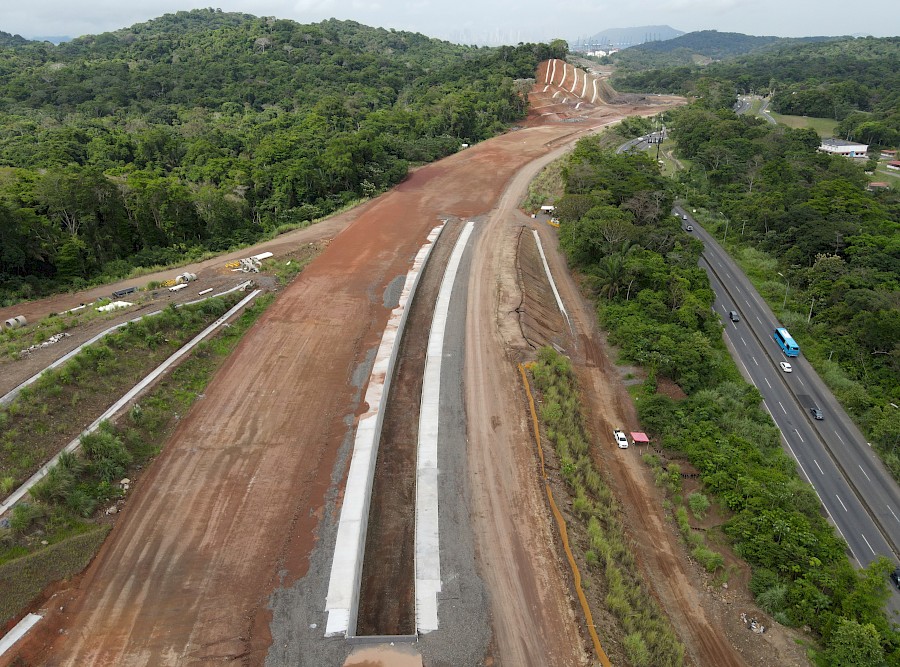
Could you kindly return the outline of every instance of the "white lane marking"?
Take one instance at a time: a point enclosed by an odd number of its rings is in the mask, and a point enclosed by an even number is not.
[[[846,513],[848,511],[846,507],[840,498],[840,497],[835,494],[837,499]]]
[[[747,302],[748,307],[752,307],[752,306],[749,301],[745,299],[746,304]]]
[[[794,430],[801,442],[805,442],[800,433],[798,429],[795,428]]]
[[[802,380],[802,379],[798,377],[798,379],[801,384],[801,385],[805,386],[805,384]]]
[[[845,444],[842,438],[838,432],[836,431],[834,431],[835,434],[839,439],[842,443],[843,444]]]
[[[778,403],[782,410],[784,414],[787,414],[786,410],[781,402],[779,401]]]
[[[894,512],[890,506],[887,506],[888,509],[897,521],[900,523],[900,520]]]
[[[820,472],[820,473],[824,475],[824,472],[821,467],[818,463],[817,460],[814,459],[814,463],[815,463]]]
[[[718,261],[716,262],[717,264],[720,268],[724,268],[724,267],[721,262]]]
[[[726,270],[726,274],[729,279],[732,279],[732,277]]]
[[[744,363],[741,359],[741,363],[744,368],[747,375],[750,379],[751,383],[756,387],[758,388],[755,382],[750,375],[749,371],[745,364]]]
[[[867,480],[871,482],[871,480],[865,470],[858,464],[858,466],[864,475],[866,476]]]
[[[825,510],[829,517],[833,526],[837,529],[849,549],[854,560],[861,563],[850,546],[843,532],[830,511],[812,480],[799,460],[787,439],[782,431],[781,437],[795,459],[799,468],[813,489],[819,499],[821,505]],[[763,405],[772,417],[774,417],[764,401]]]
[[[861,532],[861,536],[869,548],[873,555],[873,556],[877,554],[876,553],[868,541],[865,537]]]
[[[743,336],[740,336],[742,343],[746,346],[747,344]]]
[[[762,321],[757,315],[756,318],[761,325],[762,323]]]
[[[742,293],[742,291],[740,287],[737,287],[737,291],[740,293]]]
[[[768,377],[764,377],[764,379],[766,383],[769,387],[771,390],[772,386],[769,382],[767,378]]]
[[[759,366],[759,364],[755,357],[756,356],[752,357],[753,360],[756,365]]]

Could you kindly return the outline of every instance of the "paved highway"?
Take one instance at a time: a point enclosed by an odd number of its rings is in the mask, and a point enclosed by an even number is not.
[[[781,430],[785,447],[798,464],[804,477],[813,485],[832,520],[848,544],[854,559],[861,565],[867,565],[879,555],[886,556],[896,563],[900,531],[900,491],[862,435],[803,356],[787,359],[772,338],[773,329],[779,325],[774,315],[743,273],[713,238],[683,210],[675,207],[680,216],[687,214],[696,236],[705,243],[702,264],[710,275],[711,285],[716,294],[715,308],[726,324],[725,333],[729,345],[746,375],[761,392],[767,409]],[[888,607],[900,613],[900,595],[895,589]],[[825,415],[822,421],[813,420],[810,407],[819,407]],[[793,372],[784,374],[777,363],[787,360],[792,364]],[[741,322],[731,322],[727,314],[733,310],[739,313]]]
[[[666,138],[667,134],[665,129],[655,132],[630,140],[617,148],[616,153],[620,154],[625,152],[634,153],[646,150],[655,144],[661,143]]]

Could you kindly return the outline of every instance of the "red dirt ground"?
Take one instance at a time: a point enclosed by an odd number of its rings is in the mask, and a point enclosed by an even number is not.
[[[584,123],[535,126],[491,140],[419,170],[387,194],[353,212],[272,242],[254,252],[327,236],[350,224],[264,314],[214,380],[140,483],[107,542],[78,584],[54,597],[45,619],[0,664],[21,656],[24,664],[71,665],[136,665],[203,664],[233,660],[262,665],[270,642],[268,601],[273,591],[305,575],[337,452],[346,432],[344,416],[363,412],[350,378],[369,350],[376,346],[389,314],[382,302],[383,291],[395,276],[404,274],[427,233],[441,216],[487,216],[473,255],[467,323],[466,379],[474,530],[481,572],[490,593],[493,614],[495,657],[508,665],[579,665],[587,662],[564,572],[553,549],[552,526],[538,482],[512,356],[526,345],[518,339],[515,306],[515,235],[508,224],[536,168],[588,129],[649,108],[604,108]],[[663,605],[683,606],[685,627],[702,635],[694,640],[698,664],[741,664],[723,644],[715,619],[705,619],[690,581]],[[8,309],[32,317],[74,306],[93,297],[80,293]],[[597,405],[628,414],[614,390],[604,387],[597,376]],[[187,270],[202,274],[227,260],[219,258]],[[646,539],[652,552],[658,524],[651,524]],[[185,268],[143,278],[163,280]],[[91,291],[105,296],[118,285]]]
[[[490,211],[512,173],[548,151],[547,145],[581,131],[584,127],[552,126],[507,134],[414,172],[405,182],[359,211],[355,219],[280,297],[246,337],[141,482],[110,537],[77,586],[55,598],[45,620],[7,658],[22,657],[26,664],[92,665],[209,663],[232,659],[261,665],[270,641],[267,602],[272,591],[303,576],[338,448],[345,434],[344,415],[360,412],[350,374],[379,339],[389,314],[380,297],[391,279],[405,273],[413,256],[440,215],[472,216]],[[557,664],[572,664],[571,617],[563,581],[540,572],[528,584],[546,605],[517,605],[516,615],[528,618],[525,628],[511,629],[513,640],[497,630],[501,653],[521,635],[539,626],[546,640],[530,658],[541,663],[541,655],[556,655]],[[549,546],[530,539],[505,555],[530,569]],[[29,312],[59,310],[90,297],[73,294],[31,306]],[[521,527],[528,515],[520,505],[518,521],[505,510],[493,519]]]

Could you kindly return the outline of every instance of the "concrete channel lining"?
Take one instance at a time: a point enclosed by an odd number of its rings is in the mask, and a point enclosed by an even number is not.
[[[12,628],[0,641],[0,657],[4,654],[38,622],[43,618],[40,615],[29,613]]]
[[[45,368],[23,382],[0,398],[0,406],[6,405],[13,401],[23,389],[37,381],[44,373],[65,363],[83,349],[95,343],[111,333],[131,323],[135,323],[147,317],[151,317],[160,314],[163,310],[156,310],[123,323],[117,324],[101,332],[50,364]],[[183,304],[177,304],[176,307],[200,303],[208,299],[223,296],[249,286],[251,281],[245,281],[230,289],[208,297],[187,302]],[[80,305],[79,309],[84,307]]]
[[[461,260],[475,224],[471,221],[466,223],[455,245],[446,267],[437,298],[427,346],[418,430],[415,508],[415,613],[417,632],[427,633],[438,629],[438,594],[442,589],[440,567],[439,532],[438,463],[438,445],[441,375],[445,333],[453,289]]]
[[[356,632],[361,575],[365,549],[367,525],[377,454],[385,408],[399,348],[399,344],[409,313],[409,307],[428,259],[447,221],[430,231],[425,243],[419,250],[407,275],[398,304],[392,311],[378,348],[364,398],[369,410],[359,418],[338,526],[325,609],[327,616],[325,637],[341,636],[352,637]]]
[[[0,517],[8,511],[27,493],[32,486],[48,474],[51,468],[55,466],[62,452],[75,452],[80,446],[81,437],[95,431],[103,421],[110,419],[132,400],[152,384],[177,361],[244,307],[248,303],[260,294],[262,290],[255,290],[237,304],[173,354],[111,406],[86,429],[36,472],[22,485],[0,504]]]
[[[547,277],[559,308],[565,318],[574,337],[575,333],[568,313],[562,301],[547,261],[538,232],[536,230],[532,230],[535,240],[543,265]]]

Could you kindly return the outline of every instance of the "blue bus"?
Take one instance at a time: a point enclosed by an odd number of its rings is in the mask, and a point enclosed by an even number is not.
[[[784,328],[776,328],[774,331],[773,337],[787,357],[795,357],[799,356],[799,346],[790,335],[788,331]]]

